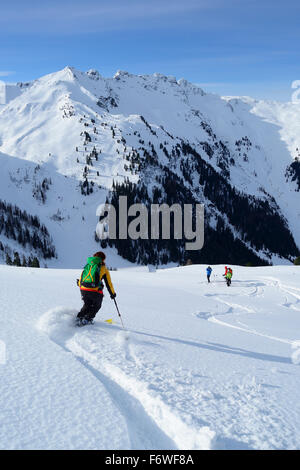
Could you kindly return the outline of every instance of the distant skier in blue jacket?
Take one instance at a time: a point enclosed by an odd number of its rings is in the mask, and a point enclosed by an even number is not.
[[[206,270],[208,283],[210,283],[210,278],[212,271],[212,269],[209,265]]]

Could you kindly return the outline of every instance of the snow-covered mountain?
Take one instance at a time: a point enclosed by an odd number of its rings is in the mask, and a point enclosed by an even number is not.
[[[259,102],[248,98],[222,98],[205,92],[187,81],[161,75],[137,76],[119,70],[113,78],[104,78],[95,70],[84,73],[67,66],[62,70],[29,83],[16,85],[16,92],[7,94],[6,103],[0,106],[0,203],[0,262],[17,251],[26,258],[35,256],[49,266],[78,267],[87,253],[99,247],[95,232],[97,222],[96,209],[104,201],[115,201],[120,194],[127,195],[131,202],[204,203],[206,224],[204,248],[199,252],[184,252],[184,241],[148,240],[109,242],[112,264],[121,262],[114,248],[130,262],[152,263],[181,262],[189,258],[197,262],[261,263],[287,262],[299,255],[300,237],[300,164],[298,160],[300,145],[300,105],[296,103]],[[35,219],[35,229],[28,221],[29,216]],[[22,222],[16,226],[21,213]]]

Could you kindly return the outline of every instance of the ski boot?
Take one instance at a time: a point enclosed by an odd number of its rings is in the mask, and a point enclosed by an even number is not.
[[[92,324],[94,324],[94,323],[93,319],[79,318],[78,316],[76,319],[76,326],[80,327]]]

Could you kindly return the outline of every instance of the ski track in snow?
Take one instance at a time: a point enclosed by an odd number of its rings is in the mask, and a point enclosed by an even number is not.
[[[237,318],[235,318],[235,322],[241,326],[234,325],[221,320],[217,317],[234,313],[239,316],[245,313],[256,313],[256,310],[250,307],[225,300],[212,294],[204,294],[208,297],[212,297],[214,301],[219,303],[216,306],[216,312],[212,313],[206,312],[200,312],[195,315],[198,317],[204,319],[226,326],[242,330],[249,333],[254,334],[288,344],[292,345],[294,341],[263,334],[253,329],[249,329],[246,324]],[[285,294],[285,301],[279,305],[283,307],[289,308],[300,312],[300,308],[296,308],[300,305],[300,289],[290,286],[283,285],[279,280],[270,277],[263,283],[256,283],[252,291],[248,292],[246,291],[243,293],[250,297],[263,297],[265,292],[265,287],[274,287]],[[248,287],[252,287],[253,283],[249,283]],[[292,299],[292,300],[288,298],[287,293]],[[223,308],[225,305],[226,309]]]
[[[78,271],[0,267],[0,274],[6,282],[6,288],[0,294],[4,324],[0,339],[7,343],[8,358],[3,370],[0,399],[0,448],[137,449],[294,449],[300,448],[300,406],[298,395],[300,384],[299,268],[234,268],[235,278],[230,288],[217,279],[210,285],[200,280],[205,271],[202,265],[149,272],[139,270],[120,270],[111,274],[117,291],[123,319],[129,333],[128,341],[110,301],[106,298],[93,326],[78,328],[74,327],[74,317],[80,304],[80,297],[74,282]],[[67,305],[75,308],[53,307],[53,298],[57,305]],[[106,318],[112,318],[115,324],[104,323]],[[16,282],[21,288],[16,291]]]
[[[96,323],[91,327],[81,328],[78,332],[70,323],[70,312],[65,312],[62,308],[60,312],[62,320],[53,324],[53,316],[56,320],[59,310],[47,312],[39,322],[38,328],[45,332],[50,332],[50,338],[66,350],[72,352],[82,365],[90,371],[101,383],[110,395],[112,400],[125,418],[132,449],[211,449],[215,435],[207,426],[194,428],[186,423],[157,394],[152,391],[147,382],[143,380],[144,371],[142,362],[137,353],[134,343],[126,338],[126,333],[117,326],[100,325]],[[103,333],[107,334],[109,342],[105,349],[103,343]],[[116,366],[116,356],[119,356],[120,365]],[[97,338],[101,346],[97,346]],[[66,332],[61,335],[61,329]],[[67,320],[67,330],[65,325],[66,321],[62,321]],[[114,351],[111,346],[115,346]],[[119,330],[116,334],[115,330]]]
[[[269,334],[248,324],[252,316],[261,315],[263,311],[261,305],[270,292],[279,307],[295,311],[299,298],[298,289],[288,285],[281,285],[277,279],[265,278],[259,282],[247,281],[233,283],[231,288],[224,287],[222,283],[212,284],[209,288],[217,287],[218,293],[204,292],[203,296],[214,306],[214,311],[199,312],[195,314],[196,318],[207,320],[221,328],[225,327],[259,337],[265,341],[275,341],[295,349],[290,358],[268,353],[250,352],[245,348],[209,342],[203,344],[183,337],[166,336],[155,329],[138,331],[131,328],[129,342],[125,338],[125,334],[119,326],[96,322],[94,326],[78,330],[69,327],[67,336],[60,337],[60,331],[64,329],[64,321],[58,322],[53,335],[48,323],[52,313],[42,328],[57,343],[67,351],[71,352],[85,368],[96,377],[109,394],[125,420],[132,449],[154,449],[264,448],[276,448],[296,446],[297,434],[293,421],[293,409],[289,419],[283,407],[271,402],[266,408],[265,404],[269,399],[268,392],[277,386],[265,383],[254,374],[245,375],[240,383],[223,383],[223,389],[203,386],[206,376],[201,374],[189,375],[179,367],[178,371],[170,370],[159,358],[168,343],[230,354],[275,363],[272,374],[279,373],[277,365],[298,364],[300,355],[298,341]],[[281,428],[280,437],[272,435],[272,429],[276,429]],[[209,402],[211,415],[207,415],[205,406]],[[285,302],[288,293],[290,305]],[[220,405],[223,413],[218,415]]]
[[[214,312],[202,312],[195,314],[198,318],[206,320],[218,325],[242,331],[247,334],[259,336],[265,339],[279,342],[291,346],[294,351],[292,355],[291,359],[294,364],[300,364],[300,341],[293,340],[275,336],[261,332],[257,329],[251,328],[247,323],[250,314],[260,314],[259,309],[237,304],[238,303],[226,300],[220,296],[208,293],[205,296],[212,299],[215,304]],[[266,294],[266,290],[271,289],[277,293],[284,295],[285,301],[280,301],[278,305],[299,312],[300,289],[293,286],[283,284],[277,279],[268,277],[263,282],[255,283],[254,287],[252,282],[246,286],[251,289],[249,293],[248,288],[243,293],[253,300],[261,300]],[[263,391],[261,386],[256,383],[255,376],[249,384],[238,387],[246,394],[246,399],[240,394],[234,396],[232,400],[237,408],[237,415],[241,414],[251,416],[253,421],[258,409],[261,408],[261,400],[259,397]],[[273,416],[265,410],[261,410],[263,417],[263,421],[267,428],[277,427],[280,421],[283,431],[282,435],[291,433],[287,425],[288,420],[284,412],[280,409],[280,405],[276,403],[277,411],[277,417]],[[228,294],[223,295],[226,299],[229,295],[233,299],[242,295]],[[279,358],[269,356],[268,360],[277,362]],[[282,362],[290,363],[290,358],[282,358]],[[220,317],[231,317],[227,320],[221,320]],[[277,447],[274,440],[270,447]],[[234,352],[235,348],[228,347],[228,350]],[[250,406],[249,397],[251,397],[252,404]],[[241,319],[248,314],[244,321]],[[292,409],[290,414],[295,415]],[[265,430],[261,429],[263,436]],[[241,353],[246,352],[241,349]],[[286,443],[287,448],[290,446]],[[269,439],[270,443],[273,439]]]

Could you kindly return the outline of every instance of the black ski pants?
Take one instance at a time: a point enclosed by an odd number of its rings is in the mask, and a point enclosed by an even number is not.
[[[81,291],[82,301],[83,299],[84,304],[80,312],[78,313],[77,318],[84,318],[88,320],[92,320],[100,309],[102,304],[103,298],[103,294],[102,294],[95,292],[85,291]]]

